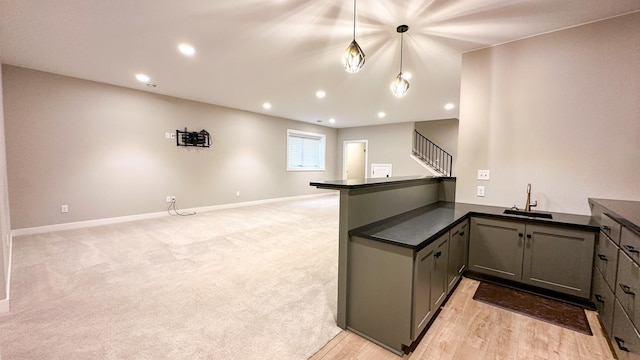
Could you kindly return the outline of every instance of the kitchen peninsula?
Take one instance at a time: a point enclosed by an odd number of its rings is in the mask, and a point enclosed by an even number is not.
[[[338,326],[352,331],[378,344],[399,355],[418,338],[437,314],[439,308],[453,289],[468,265],[472,271],[585,299],[590,297],[594,242],[600,225],[589,216],[550,213],[552,219],[504,214],[504,208],[500,207],[455,203],[455,178],[425,177],[403,177],[355,181],[311,182],[312,186],[340,191],[340,202],[338,296]],[[549,248],[543,258],[535,258],[540,251],[525,253],[525,241],[532,249],[532,244],[540,243]],[[560,263],[567,268],[548,273],[548,261],[564,256]],[[511,250],[520,252],[516,256],[504,250],[504,244],[511,241],[506,235],[514,234],[516,245]],[[521,273],[511,270],[512,262],[516,268],[528,270]],[[483,240],[486,228],[490,236]],[[496,261],[496,255],[508,258]],[[567,253],[574,255],[566,262]],[[473,245],[469,246],[469,233]]]

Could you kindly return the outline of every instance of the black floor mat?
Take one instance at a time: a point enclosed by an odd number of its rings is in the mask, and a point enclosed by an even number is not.
[[[485,282],[481,282],[472,299],[479,301],[498,307],[521,314],[582,333],[589,335],[593,335],[592,334],[584,309],[578,306],[517,290]]]

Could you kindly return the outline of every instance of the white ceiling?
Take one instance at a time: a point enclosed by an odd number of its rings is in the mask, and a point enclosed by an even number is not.
[[[4,63],[255,112],[286,118],[336,127],[348,127],[398,122],[431,120],[458,117],[461,54],[467,51],[640,10],[640,0],[358,0],[356,39],[367,55],[364,70],[355,74],[346,73],[341,66],[341,56],[352,38],[353,4],[352,0],[192,0],[170,1],[146,0],[0,0],[0,61]],[[411,27],[405,35],[403,71],[413,73],[408,94],[400,99],[392,95],[388,86],[399,71],[400,36],[395,29],[402,23]],[[185,41],[197,49],[193,58],[178,53],[177,46]],[[156,88],[147,87],[135,79],[135,74],[143,72],[150,76]],[[314,95],[320,88],[328,94],[320,100]],[[266,100],[274,105],[269,111],[261,107]],[[445,110],[444,105],[451,102],[457,105],[453,110]],[[376,117],[379,110],[388,114],[383,120]],[[330,118],[337,119],[335,124],[328,123]]]

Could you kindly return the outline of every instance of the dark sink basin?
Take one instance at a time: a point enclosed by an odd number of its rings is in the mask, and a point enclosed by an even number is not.
[[[552,214],[549,213],[528,211],[510,209],[506,209],[503,214],[518,215],[530,217],[536,217],[541,218],[552,219]]]

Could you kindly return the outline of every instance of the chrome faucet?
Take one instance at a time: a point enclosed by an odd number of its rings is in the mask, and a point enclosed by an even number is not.
[[[537,206],[537,201],[536,199],[535,203],[531,204],[530,193],[531,195],[531,186],[530,182],[527,186],[527,197],[526,201],[525,208],[524,210],[528,212],[529,211],[531,211],[531,208]]]

